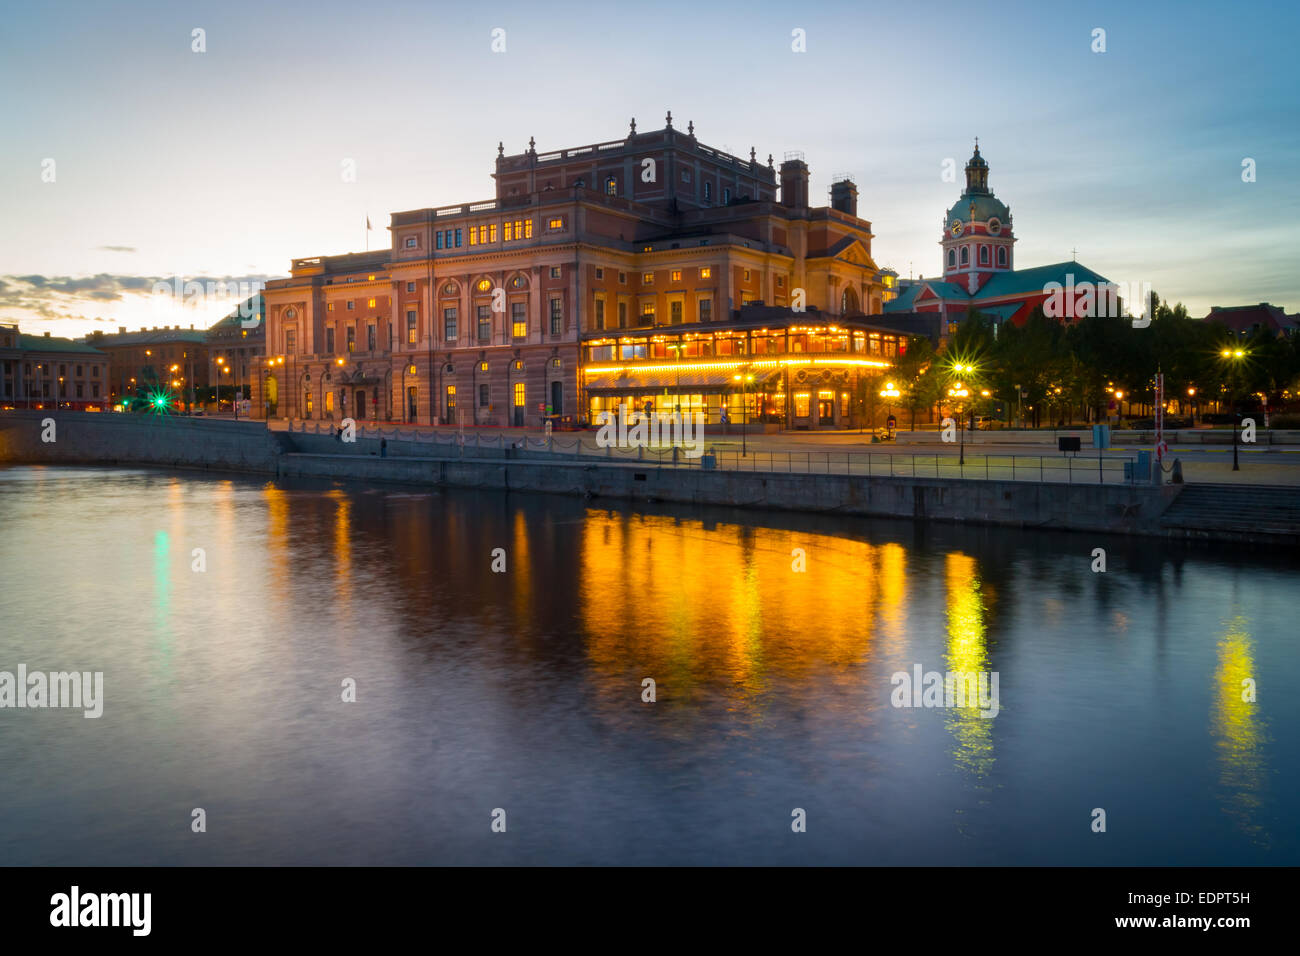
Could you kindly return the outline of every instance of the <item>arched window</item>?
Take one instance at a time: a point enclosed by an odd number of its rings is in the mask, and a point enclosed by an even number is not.
[[[987,246],[980,246],[980,265],[989,265],[989,251]]]
[[[617,181],[615,177],[608,177],[605,182],[605,191],[607,196],[617,196]]]
[[[457,294],[457,285],[453,282],[448,282],[441,288],[442,295],[447,296],[453,296]]]
[[[999,247],[998,252],[998,265],[1001,267],[1005,267],[1007,263],[1006,247]]]
[[[961,265],[965,266],[969,265],[969,251],[968,247],[961,247],[960,257]]]
[[[954,268],[956,265],[956,253],[954,249],[950,249],[948,253],[948,264],[949,268]]]
[[[510,280],[510,287],[517,290],[527,288],[527,281],[522,275],[517,275]]]

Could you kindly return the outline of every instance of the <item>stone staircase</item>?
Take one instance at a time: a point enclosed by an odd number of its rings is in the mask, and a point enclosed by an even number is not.
[[[1239,533],[1254,539],[1291,538],[1291,544],[1300,544],[1300,487],[1256,485],[1188,484],[1161,517],[1160,524],[1163,529],[1191,537],[1218,537],[1222,532]]]

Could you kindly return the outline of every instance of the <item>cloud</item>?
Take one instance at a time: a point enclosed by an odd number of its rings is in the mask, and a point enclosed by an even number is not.
[[[259,289],[269,277],[265,275],[236,277],[185,276],[174,277],[101,273],[90,276],[7,275],[0,277],[0,311],[8,318],[30,318],[110,322],[117,320],[84,314],[101,310],[104,303],[121,303],[131,296],[143,301],[152,298],[155,286],[160,283],[166,285],[169,295],[177,305],[227,307],[236,300],[223,294],[228,287]],[[186,293],[186,284],[198,282],[206,294],[198,297]],[[182,296],[175,296],[178,288]]]

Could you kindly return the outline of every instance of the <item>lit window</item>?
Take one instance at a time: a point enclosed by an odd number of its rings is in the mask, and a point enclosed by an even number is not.
[[[524,303],[512,303],[512,316],[513,336],[516,338],[525,338],[527,335],[526,308]]]
[[[564,225],[564,221],[563,218],[551,218],[548,223],[548,228],[554,230],[562,229]]]
[[[489,371],[489,363],[485,361],[481,362],[480,361],[479,370],[485,373]]]
[[[468,231],[469,244],[471,246],[477,245],[477,229],[474,227],[470,227]]]
[[[610,196],[617,196],[617,181],[615,177],[610,177],[606,180],[605,187],[606,194]]]
[[[368,300],[368,308],[376,308],[376,299],[372,298]]]
[[[488,228],[488,242],[493,243],[497,241],[497,224],[490,224]]]
[[[525,383],[518,382],[513,384],[514,400],[514,406],[521,409],[525,407]]]
[[[747,282],[751,281],[751,270],[746,269],[743,273],[743,281]]]
[[[701,267],[700,270],[700,279],[707,279],[711,278],[711,267]]]
[[[533,224],[531,220],[526,220],[524,223],[524,238],[532,238],[533,230]]]
[[[327,306],[327,311],[331,311],[330,312],[334,311],[334,303],[328,303]]]
[[[682,280],[682,270],[672,270],[671,275],[671,281],[677,282]]]
[[[407,320],[408,343],[413,344],[417,342],[417,312],[414,310],[408,310],[406,314]]]
[[[508,242],[513,240],[513,229],[514,223],[511,221],[505,221],[503,228],[503,240]]]
[[[653,284],[654,278],[654,272],[645,272],[642,277],[643,285],[648,285]]]
[[[477,284],[476,288],[480,292],[488,292],[491,288],[491,282],[487,279],[481,279]]]

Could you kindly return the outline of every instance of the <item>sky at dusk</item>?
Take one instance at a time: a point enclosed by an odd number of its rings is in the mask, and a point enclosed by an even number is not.
[[[291,258],[361,251],[371,218],[370,248],[387,245],[389,212],[491,199],[497,142],[519,154],[534,135],[539,152],[623,138],[633,115],[642,131],[693,121],[699,141],[741,156],[804,152],[815,203],[823,206],[833,174],[851,172],[860,189],[859,214],[873,223],[875,260],[904,274],[940,274],[941,220],[962,189],[940,178],[945,158],[963,166],[978,135],[995,194],[1012,207],[1019,268],[1072,258],[1115,281],[1149,281],[1160,295],[1202,316],[1211,306],[1267,302],[1300,311],[1300,91],[1292,56],[1300,25],[1300,4],[1118,3],[502,3],[369,2],[56,3],[9,7],[0,30],[0,320],[61,336],[165,324],[206,326],[232,308],[229,299],[187,308],[148,295],[155,280],[267,278],[286,275]],[[505,29],[506,52],[491,52],[493,28]],[[794,29],[806,31],[807,53],[790,50]],[[191,51],[193,29],[206,31],[206,53]],[[1105,29],[1106,53],[1092,52],[1095,28]],[[1255,160],[1256,182],[1242,182],[1244,158]],[[355,161],[356,182],[342,180],[342,161]]]

